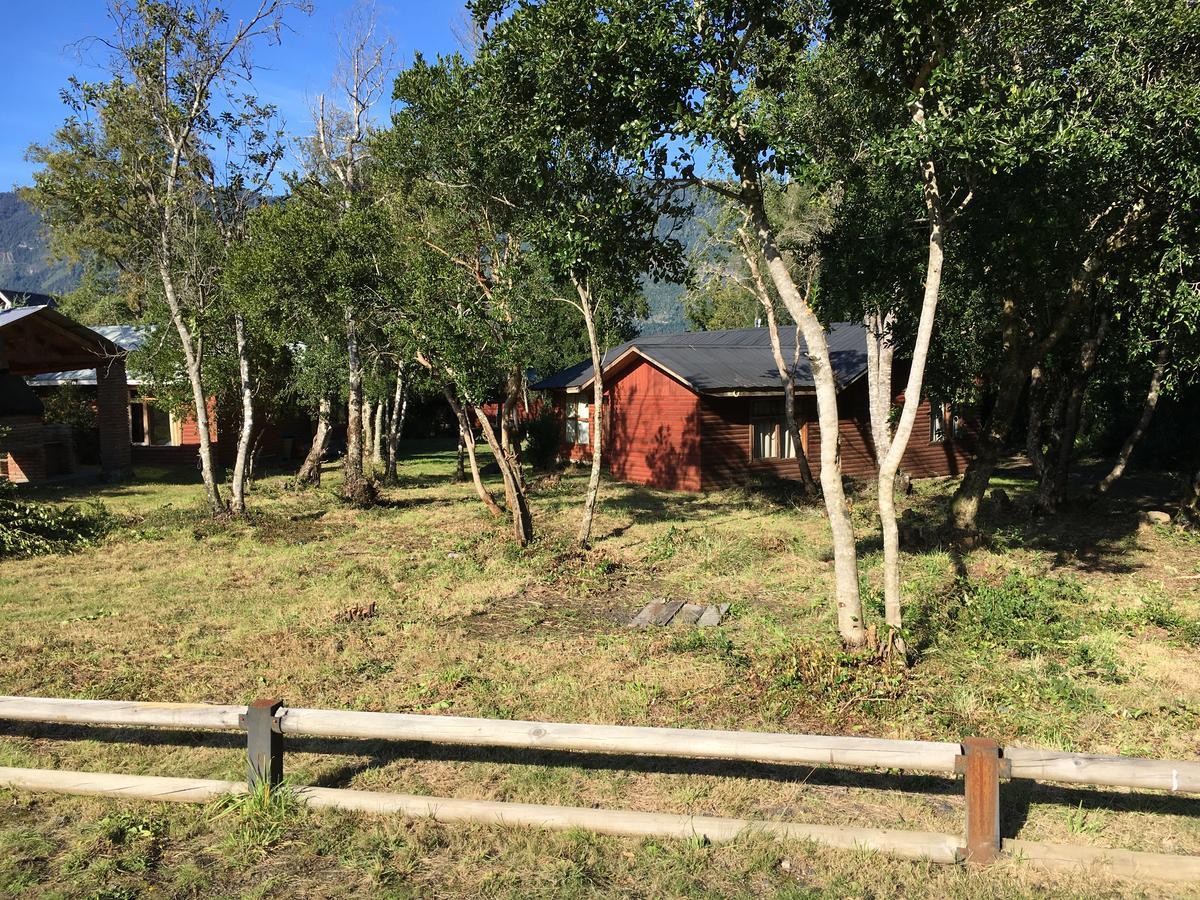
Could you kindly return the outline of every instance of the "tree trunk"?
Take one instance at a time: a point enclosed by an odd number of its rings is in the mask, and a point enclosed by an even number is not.
[[[1162,377],[1169,358],[1169,347],[1165,343],[1157,354],[1151,380],[1138,422],[1126,439],[1119,451],[1111,469],[1092,489],[1093,498],[1099,498],[1106,494],[1116,482],[1122,477],[1134,449],[1144,434],[1152,419],[1160,397]]]
[[[492,514],[498,517],[504,514],[490,492],[483,483],[475,452],[475,437],[466,412],[458,400],[449,384],[443,384],[443,392],[454,413],[459,424],[460,457],[459,462],[460,471],[462,464],[462,453],[464,449],[469,459],[473,482],[478,496]],[[462,481],[464,477],[460,477],[455,480]]]
[[[514,536],[520,546],[525,546],[533,537],[532,519],[520,478],[514,471],[514,459],[502,447],[489,420],[480,406],[473,407],[486,441],[494,456],[500,469],[505,487],[506,498],[513,521]]]
[[[362,464],[365,473],[370,470],[372,458],[372,450],[374,442],[374,404],[364,397],[362,403]]]
[[[603,360],[598,340],[593,313],[593,300],[590,285],[586,280],[581,282],[573,277],[580,303],[579,307],[583,315],[587,333],[593,368],[593,395],[594,409],[591,425],[591,438],[592,460],[584,507],[578,534],[578,544],[585,549],[590,546],[594,513],[598,498],[601,476],[603,435]]]
[[[390,413],[388,419],[387,450],[385,477],[390,482],[395,482],[397,478],[397,465],[398,443],[402,433],[407,406],[407,390],[404,374],[404,365],[400,362],[397,372],[394,391]]]
[[[377,465],[383,463],[383,449],[385,430],[385,419],[386,403],[382,400],[375,404],[372,449],[372,462]]]
[[[526,488],[523,467],[521,461],[521,450],[518,436],[517,412],[522,376],[519,368],[514,368],[508,375],[504,400],[499,409],[500,444],[505,454],[511,461],[511,468],[522,494]]]
[[[174,281],[167,264],[160,261],[160,275],[172,320],[180,338],[185,360],[185,365],[192,391],[199,444],[199,455],[203,483],[210,510],[213,515],[220,515],[227,511],[218,484],[213,459],[208,410],[208,399],[203,385],[201,359],[183,315],[175,290]]]
[[[1100,320],[1092,334],[1084,340],[1081,347],[1078,368],[1069,390],[1053,466],[1048,466],[1041,482],[1035,507],[1046,514],[1056,512],[1067,499],[1069,474],[1080,424],[1083,405],[1090,376],[1096,360],[1099,347],[1106,333],[1108,318],[1105,314]]]
[[[867,375],[869,412],[876,467],[880,467],[889,450],[892,440],[891,427],[892,383],[894,347],[889,336],[895,315],[877,309],[864,317],[867,330]]]
[[[1046,384],[1043,370],[1041,364],[1035,364],[1031,370],[1028,397],[1028,418],[1026,432],[1026,453],[1036,478],[1040,479],[1044,476],[1046,467],[1043,446]]]
[[[456,467],[454,480],[461,483],[466,478],[464,465],[466,445],[460,428],[457,452]]]
[[[857,552],[852,523],[842,481],[839,454],[839,421],[836,379],[831,365],[825,330],[792,279],[787,263],[779,249],[764,207],[761,193],[756,177],[743,166],[741,172],[742,203],[750,217],[771,279],[781,299],[804,334],[816,394],[821,441],[821,463],[820,478],[831,530],[835,576],[835,601],[839,635],[847,645],[856,647],[866,644],[858,577]]]
[[[792,364],[790,369],[783,355],[774,305],[758,262],[758,254],[744,230],[739,230],[743,256],[750,271],[758,298],[765,313],[773,355],[784,392],[784,409],[786,426],[796,454],[797,466],[803,491],[807,497],[815,497],[819,492],[809,466],[800,429],[796,417],[794,372],[799,359],[801,330],[796,326],[795,344]]]
[[[1002,314],[1004,342],[1004,360],[997,376],[997,393],[991,413],[978,438],[976,452],[969,463],[962,481],[952,499],[950,510],[950,525],[958,534],[972,534],[978,530],[978,512],[1002,447],[1017,413],[1022,393],[1030,370],[1024,349],[1023,338],[1019,332],[1015,301],[1006,298],[1003,302]]]
[[[242,420],[237,445],[236,457],[231,488],[231,512],[238,516],[244,515],[246,508],[245,497],[250,468],[248,459],[254,423],[253,398],[253,387],[244,321],[242,315],[238,314],[234,316],[236,344],[239,367],[239,385],[242,410]]]
[[[332,414],[332,403],[328,397],[322,397],[319,402],[315,432],[311,446],[296,476],[297,486],[318,486],[321,481],[321,466],[327,448]]]
[[[348,368],[347,435],[344,471],[343,497],[353,502],[362,502],[366,500],[367,489],[363,471],[362,368],[358,350],[357,327],[352,311],[346,309]]]
[[[889,646],[893,647],[901,659],[905,658],[906,648],[901,634],[902,610],[899,533],[895,507],[895,478],[913,429],[921,399],[924,373],[938,306],[944,259],[942,211],[936,171],[931,159],[923,163],[924,191],[929,227],[926,276],[923,299],[900,418],[879,466],[878,481],[878,505],[883,538],[885,621],[889,628]],[[891,400],[885,396],[877,399],[880,405]]]

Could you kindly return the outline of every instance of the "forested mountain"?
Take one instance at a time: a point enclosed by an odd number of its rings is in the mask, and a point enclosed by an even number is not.
[[[61,294],[73,289],[79,284],[79,271],[76,267],[49,258],[48,243],[39,214],[15,192],[0,192],[0,288],[55,294]],[[645,282],[644,289],[648,310],[647,317],[638,324],[644,333],[667,333],[687,330],[682,301],[683,289],[681,285]],[[704,234],[703,224],[698,221],[681,229],[679,236],[688,248]]]
[[[56,294],[72,290],[79,283],[79,273],[76,267],[49,258],[48,245],[39,213],[13,192],[0,192],[0,288]]]

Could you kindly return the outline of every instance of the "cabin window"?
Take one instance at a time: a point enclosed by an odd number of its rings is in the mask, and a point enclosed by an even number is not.
[[[590,445],[590,426],[589,405],[585,402],[568,403],[566,422],[566,438],[569,443],[579,445]]]
[[[796,448],[787,427],[785,414],[782,400],[773,398],[751,400],[751,459],[796,458]]]
[[[131,443],[143,445],[175,445],[179,443],[176,434],[175,424],[171,415],[155,406],[150,400],[136,399],[131,402],[130,409]]]
[[[962,425],[962,419],[954,404],[932,404],[930,415],[930,443],[944,443],[948,435],[959,436]]]

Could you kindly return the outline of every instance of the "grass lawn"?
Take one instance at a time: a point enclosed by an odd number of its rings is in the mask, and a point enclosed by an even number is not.
[[[994,505],[986,511],[991,545],[954,558],[942,548],[904,556],[907,617],[920,658],[907,672],[838,650],[829,598],[832,570],[824,511],[753,491],[684,496],[606,482],[591,553],[572,547],[584,479],[577,473],[543,480],[532,491],[537,542],[520,551],[464,484],[452,482],[453,451],[414,441],[380,508],[356,511],[338,504],[333,466],[321,491],[291,493],[282,475],[258,481],[246,523],[215,523],[203,515],[199,486],[179,474],[146,472],[132,485],[40,491],[55,502],[101,499],[122,523],[101,545],[81,552],[0,562],[0,693],[41,696],[239,703],[270,694],[298,706],[608,723],[789,731],[954,740],[975,734],[1032,746],[1191,759],[1200,737],[1200,538],[1138,523],[1155,481],[1136,482],[1114,501],[1040,524]],[[1168,889],[1076,875],[1053,876],[1011,863],[978,873],[750,838],[724,846],[437,824],[278,807],[181,807],[0,791],[0,896],[130,897],[583,896],[985,897],[1163,895]],[[830,770],[509,752],[437,746],[288,740],[288,774],[299,783],[447,796],[961,832],[961,785],[952,779]],[[1017,783],[1005,785],[1004,834],[1034,840],[1200,855],[1200,800]],[[0,724],[0,765],[241,779],[244,753],[238,737]],[[661,598],[733,605],[721,628],[627,629],[623,623],[649,599]],[[854,510],[871,616],[881,618],[879,543],[868,496]],[[922,481],[905,503],[917,518],[938,518],[954,482]],[[338,613],[372,601],[375,617],[346,624]],[[996,482],[1019,504],[1029,484],[1003,477]]]

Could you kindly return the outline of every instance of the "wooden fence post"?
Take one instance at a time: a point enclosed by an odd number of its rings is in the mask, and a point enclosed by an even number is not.
[[[278,786],[283,781],[283,744],[278,713],[283,701],[276,699],[258,699],[251,703],[239,720],[247,735],[247,783],[251,792],[264,782],[268,789]]]
[[[965,776],[966,826],[966,845],[961,851],[967,862],[982,865],[994,862],[999,856],[1001,847],[999,790],[1000,778],[1006,774],[1006,761],[1001,759],[1001,749],[996,741],[982,738],[966,738],[962,744],[963,755],[958,758],[956,766]]]

